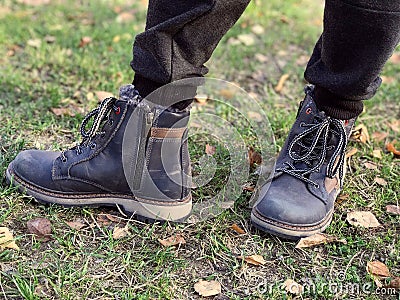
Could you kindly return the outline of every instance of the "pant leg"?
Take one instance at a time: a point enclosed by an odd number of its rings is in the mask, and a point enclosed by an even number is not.
[[[376,92],[381,83],[379,75],[385,63],[393,52],[400,39],[400,1],[396,0],[326,0],[324,15],[324,30],[316,45],[305,72],[306,80],[316,85],[316,101],[319,108],[327,112],[327,114],[340,119],[347,119],[357,116],[363,109],[362,100],[371,98]]]
[[[131,66],[135,72],[134,83],[140,92],[145,96],[160,86],[179,79],[204,76],[209,70],[203,65],[211,56],[217,45],[224,35],[236,22],[251,0],[198,0],[194,1],[188,0],[150,0],[147,14],[146,31],[136,36],[133,49],[133,58]]]

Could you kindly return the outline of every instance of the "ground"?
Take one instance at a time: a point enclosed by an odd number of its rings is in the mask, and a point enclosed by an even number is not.
[[[326,232],[344,240],[348,243],[332,243],[302,250],[295,248],[296,243],[277,238],[254,229],[250,224],[248,202],[252,192],[244,191],[232,207],[217,217],[197,224],[144,224],[124,216],[115,210],[104,208],[68,208],[38,205],[30,198],[19,193],[0,178],[0,226],[8,227],[13,233],[21,250],[6,249],[0,252],[0,299],[201,299],[192,286],[201,279],[219,281],[223,291],[213,299],[292,299],[301,297],[289,294],[280,286],[287,279],[292,279],[306,287],[315,285],[316,289],[304,288],[302,299],[398,299],[400,295],[384,296],[366,270],[367,262],[377,260],[386,264],[392,274],[400,276],[399,215],[387,214],[385,206],[398,204],[400,185],[400,160],[385,150],[385,144],[398,137],[400,66],[394,58],[383,70],[385,81],[375,99],[365,102],[365,110],[358,120],[358,124],[364,124],[372,137],[368,143],[351,141],[349,147],[359,150],[348,159],[349,165],[346,182],[331,225]],[[7,166],[20,150],[32,148],[59,150],[72,146],[80,138],[78,128],[85,114],[97,104],[96,91],[107,91],[116,94],[119,85],[132,82],[133,74],[129,66],[134,35],[144,30],[146,1],[50,1],[20,1],[2,0],[0,6],[0,173],[4,174]],[[293,1],[259,0],[252,2],[239,22],[223,39],[209,63],[210,76],[234,82],[260,100],[274,132],[278,152],[293,122],[304,84],[302,73],[322,26],[322,5],[319,1],[303,0]],[[203,200],[217,190],[223,188],[229,168],[222,146],[218,144],[214,156],[218,163],[215,177],[209,185],[194,191],[195,201]],[[383,226],[372,229],[351,226],[346,220],[347,213],[356,210],[371,211]],[[52,239],[44,241],[27,232],[27,221],[41,217],[51,221]],[[192,138],[190,149],[194,166],[204,153],[206,144],[214,144],[207,136]],[[157,241],[176,234],[182,235],[187,242],[177,247],[164,247]],[[266,261],[265,265],[253,266],[239,257],[260,254]],[[127,226],[130,234],[120,239],[113,238],[114,226]],[[274,89],[284,73],[290,75],[279,93]],[[76,230],[67,225],[70,220],[87,224],[83,229]],[[250,148],[252,142],[251,130],[242,129]],[[230,227],[235,223],[246,232],[240,235]],[[381,150],[381,158],[374,156],[372,150]]]

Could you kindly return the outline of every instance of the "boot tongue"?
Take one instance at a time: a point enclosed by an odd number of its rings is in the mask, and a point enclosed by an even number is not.
[[[124,101],[139,101],[139,97],[140,97],[139,93],[132,84],[128,84],[120,87],[119,94],[119,100]]]

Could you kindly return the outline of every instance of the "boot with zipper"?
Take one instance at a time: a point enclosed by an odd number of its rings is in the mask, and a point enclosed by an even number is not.
[[[189,117],[189,109],[178,110],[153,104],[142,98],[132,84],[121,87],[119,99],[108,98],[86,116],[81,126],[82,142],[71,149],[61,152],[34,150],[22,151],[10,164],[6,172],[7,180],[27,194],[33,196],[38,202],[48,204],[55,203],[67,206],[118,206],[128,214],[135,214],[139,219],[181,221],[190,215],[192,204],[190,189],[190,163],[187,145],[187,125]],[[89,122],[93,122],[90,129],[85,130]]]

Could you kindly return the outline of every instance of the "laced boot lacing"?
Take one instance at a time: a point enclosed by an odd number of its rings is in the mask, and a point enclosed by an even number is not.
[[[339,174],[340,189],[342,188],[343,180],[343,169],[345,157],[345,150],[348,138],[344,126],[342,122],[336,119],[323,116],[315,115],[315,123],[311,124],[301,123],[300,126],[308,128],[305,131],[295,136],[289,145],[288,152],[291,162],[285,162],[283,167],[276,170],[286,173],[314,186],[318,189],[320,185],[308,177],[312,172],[319,172],[321,167],[327,159],[327,151],[335,149],[327,165],[326,177],[333,178]],[[333,136],[337,136],[337,141],[336,145],[328,145]],[[307,168],[300,168],[299,163],[304,163]],[[298,151],[294,151],[297,147]]]
[[[90,143],[94,137],[99,135],[103,136],[106,132],[101,129],[104,127],[104,122],[107,121],[112,125],[112,119],[109,118],[109,114],[112,110],[117,113],[120,111],[120,107],[116,106],[115,103],[118,99],[111,97],[103,100],[98,107],[94,109],[86,115],[80,127],[80,131],[82,138],[82,142],[74,147],[61,153],[61,158],[63,162],[67,162],[67,157],[65,156],[65,152],[71,150],[76,150],[76,154],[79,155],[82,153],[82,147],[88,147],[95,148],[96,145],[94,143]],[[93,124],[87,132],[86,127],[89,122],[94,117]]]

